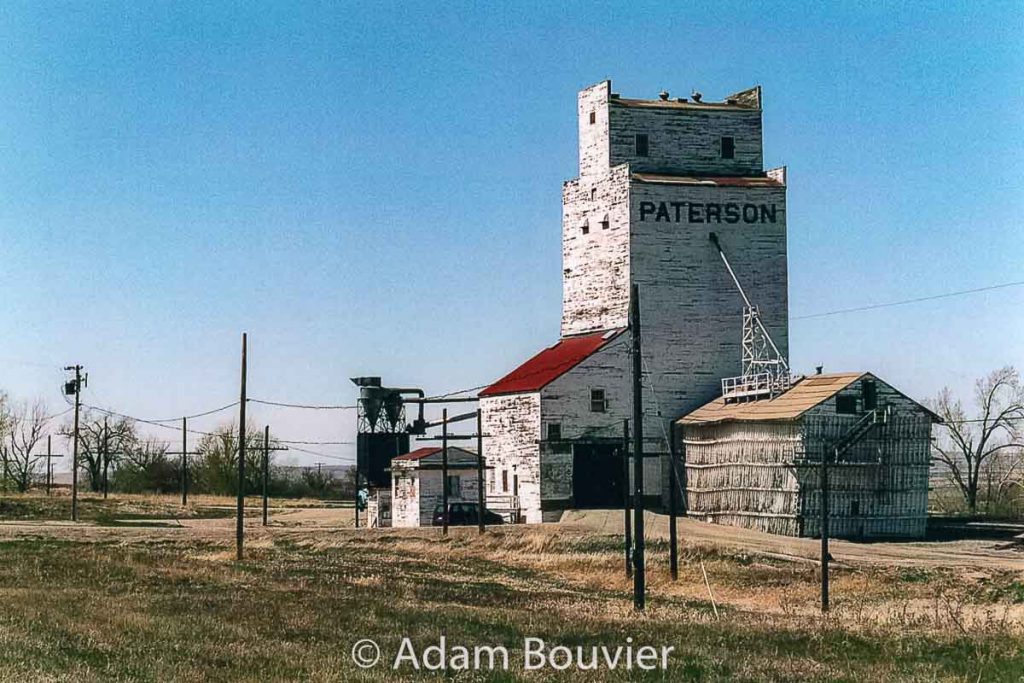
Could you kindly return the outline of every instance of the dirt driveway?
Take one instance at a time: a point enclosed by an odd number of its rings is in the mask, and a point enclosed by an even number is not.
[[[831,554],[838,562],[852,564],[874,564],[894,566],[962,567],[966,568],[1024,570],[1024,545],[1018,545],[1016,550],[998,548],[1006,542],[986,540],[965,540],[934,542],[879,542],[863,543],[834,540],[830,544]],[[696,543],[747,550],[762,554],[816,562],[820,554],[820,540],[779,536],[751,530],[702,522],[688,518],[678,518],[678,532],[682,543]],[[624,514],[620,511],[598,511],[568,511],[563,517],[561,524],[608,534],[622,534]],[[668,516],[648,512],[645,516],[645,527],[650,538],[668,539]]]

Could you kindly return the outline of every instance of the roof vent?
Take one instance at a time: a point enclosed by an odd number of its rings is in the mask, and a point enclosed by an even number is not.
[[[693,91],[691,95],[692,99],[696,102],[700,103],[702,100],[702,95],[703,94],[698,91]]]
[[[823,366],[819,365],[820,366],[816,366],[815,370],[816,370],[815,374],[817,375],[821,375],[823,371]]]
[[[663,101],[667,101],[669,98],[669,92],[664,90],[659,93],[659,98]]]
[[[736,105],[738,101],[734,98],[727,98],[726,100],[726,104],[731,105]]]
[[[620,98],[620,94],[618,93],[611,93],[610,95],[611,99],[618,99]]]
[[[675,97],[676,102],[681,103],[687,103],[689,99],[681,97],[677,97],[676,99]]]

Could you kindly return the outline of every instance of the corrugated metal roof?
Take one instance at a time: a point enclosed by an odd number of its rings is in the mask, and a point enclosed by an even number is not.
[[[554,345],[542,351],[490,386],[479,393],[481,397],[538,391],[609,343],[621,333],[622,328],[585,335],[564,338]]]
[[[421,468],[426,467],[440,466],[442,462],[442,447],[424,447],[396,457],[391,461],[418,462]],[[477,463],[477,457],[475,453],[458,447],[448,446],[448,463],[450,468],[471,466],[475,467]]]
[[[394,457],[392,460],[413,461],[419,460],[433,454],[437,453],[441,451],[441,447],[425,447],[413,451],[409,453]]]
[[[749,177],[732,177],[726,176],[708,177],[645,173],[632,173],[632,179],[640,182],[656,184],[691,185],[723,186],[758,187],[784,187],[782,183],[770,177],[765,176]]]
[[[815,375],[802,379],[787,391],[774,398],[742,403],[725,403],[723,398],[718,398],[685,416],[678,421],[683,424],[691,424],[737,420],[762,421],[795,419],[808,410],[820,404],[868,373],[850,373]]]

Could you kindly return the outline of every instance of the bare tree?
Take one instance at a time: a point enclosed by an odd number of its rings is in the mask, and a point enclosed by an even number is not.
[[[936,413],[943,417],[945,430],[934,445],[935,459],[946,466],[948,478],[962,494],[971,512],[977,512],[979,482],[984,481],[998,489],[1010,486],[1014,476],[1019,476],[1021,450],[1024,446],[1022,435],[1024,415],[1024,386],[1017,370],[1011,366],[1006,366],[975,382],[974,402],[980,414],[978,418],[970,418],[959,399],[954,398],[948,387],[943,389],[931,404]],[[1013,464],[998,468],[1000,473],[989,467],[995,463],[1003,464],[1012,459]],[[981,479],[984,471],[987,479]]]
[[[129,451],[138,439],[133,420],[120,417],[106,417],[107,431],[106,444],[109,454],[109,463],[104,463],[104,416],[90,411],[85,411],[80,420],[79,457],[87,472],[91,490],[97,493],[102,488],[104,468],[105,464],[116,466],[123,454]],[[73,438],[73,427],[65,424],[60,433],[69,438]]]
[[[238,443],[238,429],[236,424],[230,423],[218,427],[201,438],[197,447],[198,455],[192,468],[198,489],[209,493],[224,494],[233,494],[237,493]],[[247,422],[246,437],[246,470],[244,490],[248,493],[258,491],[260,486],[263,453],[262,448],[263,432],[254,425]]]
[[[20,492],[26,492],[31,485],[34,472],[41,456],[36,452],[36,447],[45,435],[47,425],[49,421],[45,405],[40,399],[30,404],[26,402],[10,407],[6,400],[0,408],[4,415],[0,421],[4,423],[3,437],[0,441],[0,458],[3,464],[4,478]]]

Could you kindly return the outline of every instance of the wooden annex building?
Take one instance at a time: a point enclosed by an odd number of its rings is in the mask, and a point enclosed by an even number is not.
[[[823,455],[828,457],[829,530],[832,536],[851,538],[922,538],[926,529],[931,426],[939,417],[868,372],[806,376],[776,398],[728,403],[721,397],[680,418],[681,452],[685,461],[685,497],[688,515],[700,519],[792,536],[819,536],[821,512],[821,464]],[[837,454],[836,444],[850,443]]]

